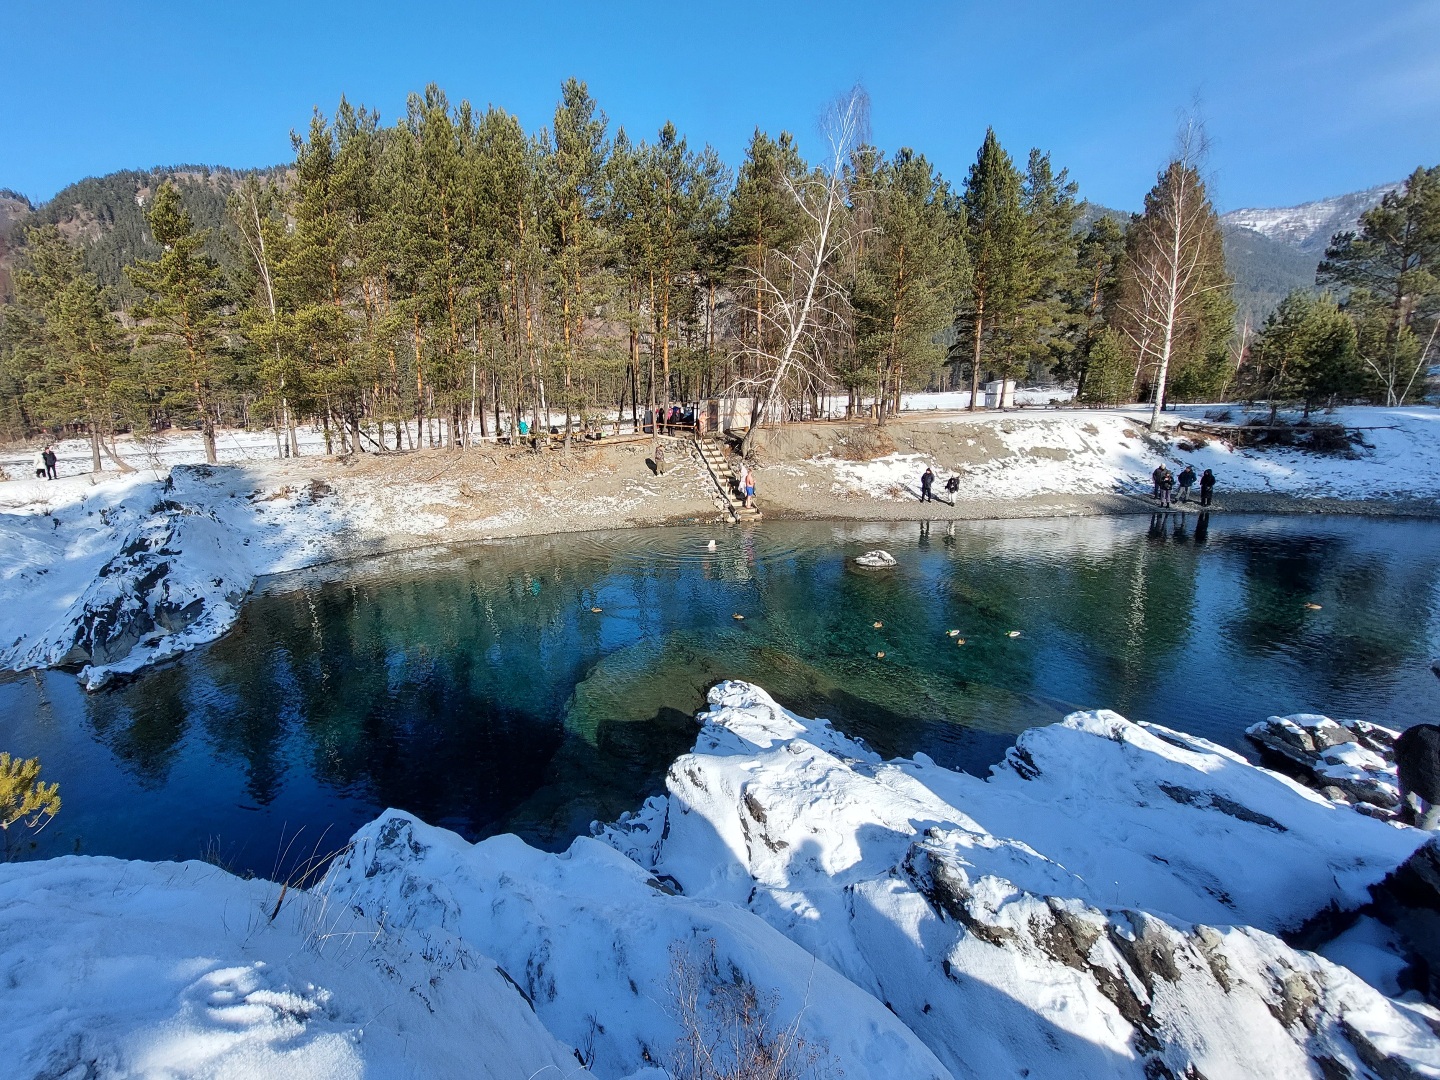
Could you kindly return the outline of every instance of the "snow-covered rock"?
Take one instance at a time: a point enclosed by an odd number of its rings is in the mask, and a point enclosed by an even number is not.
[[[752,911],[892,1008],[958,1077],[1096,1075],[1310,1076],[1322,1060],[1338,1076],[1360,1076],[1377,1061],[1397,1074],[1440,1075],[1440,1042],[1413,1007],[1395,1004],[1344,969],[1286,946],[1276,935],[1331,905],[1354,908],[1368,899],[1367,888],[1404,860],[1424,837],[1342,811],[1314,793],[1210,743],[1104,712],[1073,714],[1064,723],[1027,732],[987,781],[940,768],[924,757],[887,763],[819,721],[802,720],[747,683],[716,686],[695,752],[676,761],[667,778],[668,795],[650,800],[643,812],[601,832],[605,839],[689,895],[730,901]]]
[[[517,981],[548,1028],[558,1037],[584,1050],[598,1076],[612,1077],[671,1059],[684,1032],[675,1015],[674,980],[681,960],[719,971],[727,981],[741,980],[771,999],[782,1024],[797,1022],[810,1043],[824,1048],[849,1078],[902,1076],[922,1080],[949,1075],[929,1051],[884,1005],[744,909],[728,903],[676,895],[672,887],[605,844],[581,837],[562,856],[541,852],[506,834],[472,844],[392,810],[357,833],[347,854],[333,866],[323,888],[334,900],[388,927],[440,938],[454,938],[492,957]]]
[[[890,552],[880,549],[865,552],[859,556],[855,557],[854,562],[863,567],[875,569],[890,568],[897,565],[897,560]]]
[[[1266,751],[1278,756],[1283,763],[1334,801],[1350,804],[1365,814],[1387,820],[1397,820],[1401,810],[1394,747],[1397,731],[1364,721],[1337,721],[1321,714],[1296,714],[1288,716],[1273,716],[1246,729],[1246,737]]]
[[[1440,1077],[1440,1011],[1387,997],[1340,965],[1288,946],[1275,935],[1329,906],[1354,907],[1421,844],[1421,833],[1361,817],[1207,742],[1098,711],[1026,733],[986,780],[943,769],[925,756],[886,762],[826,724],[790,714],[756,686],[731,681],[714,687],[693,752],[675,761],[664,796],[555,855],[505,835],[473,844],[394,809],[360,830],[312,890],[237,879],[207,864],[141,864],[80,857],[0,866],[1,1076],[190,1078],[533,1077],[589,1072],[606,1080],[664,1080],[694,1025],[722,1023],[708,1004],[737,1001],[823,1074],[878,1078],[1265,1077]],[[1335,955],[1383,953],[1368,922]]]

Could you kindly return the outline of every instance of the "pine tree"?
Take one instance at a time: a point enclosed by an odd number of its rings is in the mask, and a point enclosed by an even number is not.
[[[145,296],[132,311],[141,324],[140,337],[143,343],[156,343],[165,377],[167,406],[188,406],[200,424],[207,462],[217,462],[215,433],[221,397],[232,368],[224,337],[226,295],[218,263],[204,251],[206,233],[195,229],[174,185],[167,182],[157,190],[146,220],[163,252],[157,261],[139,261],[126,270],[132,282]]]
[[[16,304],[6,312],[7,336],[25,359],[24,393],[28,420],[45,425],[83,424],[90,437],[93,471],[102,471],[101,453],[105,453],[122,471],[134,471],[117,454],[110,442],[125,414],[130,391],[126,384],[129,362],[120,327],[111,313],[112,300],[93,275],[84,271],[81,250],[68,243],[53,224],[26,230],[25,263],[15,275]]]
[[[574,381],[584,373],[586,315],[603,296],[599,274],[608,251],[601,225],[605,214],[605,177],[609,147],[606,135],[607,121],[584,84],[572,78],[562,87],[562,100],[554,115],[554,151],[547,178],[550,191],[549,222],[563,337],[563,402],[566,410],[565,448],[570,449],[573,408],[584,405],[583,397],[576,395]]]
[[[1117,270],[1124,248],[1124,231],[1118,221],[1106,213],[1097,218],[1079,242],[1077,253],[1077,268],[1069,302],[1070,310],[1078,314],[1082,330],[1078,347],[1068,363],[1061,368],[1062,373],[1074,378],[1077,384],[1077,395],[1080,399],[1118,403],[1129,394],[1129,378],[1125,390],[1117,390],[1110,367],[1115,361],[1111,345],[1116,343],[1108,340],[1098,355],[1096,351],[1108,320],[1113,317],[1117,294]],[[1102,381],[1092,396],[1088,386],[1092,371],[1100,372]]]
[[[235,286],[243,299],[239,314],[241,333],[259,356],[259,379],[266,390],[261,405],[270,404],[277,412],[276,430],[285,432],[282,455],[300,455],[293,404],[303,400],[298,393],[301,381],[290,338],[287,311],[283,311],[279,269],[284,261],[288,242],[283,197],[272,181],[262,185],[258,178],[250,175],[229,197],[228,212],[245,257],[238,262]]]
[[[58,783],[46,784],[39,779],[41,764],[38,759],[12,758],[8,752],[0,752],[0,831],[4,832],[8,851],[9,829],[18,822],[23,828],[34,829],[42,828],[61,810],[61,800],[58,794]]]
[[[1271,423],[1282,401],[1302,400],[1306,416],[1316,404],[1357,387],[1360,375],[1355,325],[1329,295],[1316,296],[1308,290],[1296,290],[1287,295],[1268,318],[1251,351],[1258,375],[1259,389],[1271,401]]]
[[[971,368],[971,411],[979,407],[981,370],[988,363],[996,363],[1002,339],[998,331],[1012,324],[1025,283],[1022,270],[1027,227],[1022,202],[1022,177],[992,129],[988,129],[976,160],[969,171],[962,199],[966,218],[965,244],[969,263],[969,285],[956,326],[958,337],[968,343],[968,358]]]
[[[1133,366],[1117,333],[1107,326],[1102,325],[1087,338],[1085,349],[1085,368],[1079,396],[1084,401],[1097,404],[1116,405],[1130,400],[1133,390]]]
[[[766,294],[762,281],[781,253],[790,252],[803,234],[802,211],[795,195],[796,186],[803,182],[808,170],[788,132],[775,139],[756,128],[729,194],[726,216],[732,286],[743,312],[739,336],[758,348],[767,329]]]
[[[1440,166],[1415,169],[1400,191],[1387,194],[1378,205],[1361,216],[1359,231],[1339,234],[1332,239],[1317,273],[1320,283],[1339,287],[1345,309],[1354,317],[1359,333],[1359,354],[1364,365],[1372,373],[1387,405],[1401,404],[1411,393],[1436,343],[1440,319]]]
[[[945,349],[938,339],[952,320],[965,268],[965,251],[961,239],[957,201],[923,156],[903,148],[877,171],[873,202],[873,231],[866,237],[856,278],[855,293],[857,352],[877,374],[880,422],[891,411],[898,411],[907,375],[924,384],[944,360]]]
[[[1065,169],[1055,173],[1048,154],[1032,148],[1022,188],[1025,227],[1018,265],[1015,314],[1002,364],[1001,377],[1012,377],[1025,364],[1032,379],[1046,373],[1058,363],[1063,363],[1074,348],[1083,322],[1082,312],[1071,304],[1078,273],[1078,240],[1075,229],[1080,209],[1075,199],[1077,188]]]

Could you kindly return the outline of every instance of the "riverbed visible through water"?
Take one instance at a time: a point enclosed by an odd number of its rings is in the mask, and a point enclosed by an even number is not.
[[[1400,726],[1440,716],[1440,683],[1427,669],[1440,644],[1440,523],[1341,517],[1189,515],[898,524],[789,523],[615,531],[500,541],[336,564],[265,581],[226,637],[121,686],[88,696],[66,672],[27,673],[0,680],[0,749],[42,759],[44,778],[60,782],[62,814],[18,855],[104,854],[151,859],[209,858],[243,873],[282,874],[304,857],[333,850],[385,806],[399,807],[473,839],[507,830],[554,849],[661,790],[667,765],[691,746],[707,688],[724,677],[753,680],[801,715],[827,717],[886,756],[925,752],[942,764],[983,774],[1022,729],[1097,706],[1201,735],[1248,754],[1243,727],[1272,714],[1312,711]],[[897,567],[875,572],[855,567],[853,557],[878,546],[895,554]]]

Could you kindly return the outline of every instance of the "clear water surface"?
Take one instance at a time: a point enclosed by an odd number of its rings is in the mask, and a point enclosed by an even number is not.
[[[154,859],[208,857],[239,871],[273,875],[314,852],[332,850],[386,805],[402,808],[473,838],[508,830],[552,849],[660,791],[666,766],[692,744],[706,688],[723,677],[752,679],[801,714],[826,716],[888,756],[923,750],[943,764],[983,773],[1019,731],[1082,707],[1102,707],[1194,732],[1246,753],[1243,727],[1270,714],[1308,710],[1402,726],[1440,714],[1440,686],[1425,662],[1440,650],[1440,523],[1358,518],[1215,516],[1202,526],[1194,515],[942,524],[769,523],[753,528],[671,528],[530,538],[371,559],[270,579],[224,638],[121,687],[87,696],[68,673],[26,673],[0,681],[0,748],[42,759],[45,777],[60,781],[63,812],[22,855],[82,852]],[[891,550],[900,565],[881,572],[856,569],[852,557],[874,546]]]

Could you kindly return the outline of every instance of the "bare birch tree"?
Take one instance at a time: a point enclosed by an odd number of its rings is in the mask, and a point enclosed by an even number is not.
[[[1203,317],[1200,301],[1206,291],[1231,285],[1224,277],[1217,219],[1199,171],[1208,145],[1202,129],[1194,121],[1186,123],[1180,134],[1178,151],[1146,197],[1144,214],[1130,229],[1121,270],[1121,304],[1123,334],[1137,354],[1137,373],[1147,366],[1155,370],[1151,428],[1158,426],[1178,341],[1194,323]]]
[[[764,422],[788,378],[800,374],[828,384],[822,347],[823,331],[843,321],[849,304],[848,291],[836,275],[838,257],[854,238],[845,198],[845,167],[856,147],[865,139],[870,99],[859,85],[828,106],[820,124],[828,147],[825,165],[798,179],[784,177],[785,186],[802,215],[803,235],[792,251],[774,251],[774,257],[754,269],[756,292],[766,299],[756,307],[762,330],[742,346],[742,354],[751,358],[750,374],[736,384],[751,397],[751,423],[741,445],[741,454],[748,456],[760,424]]]

